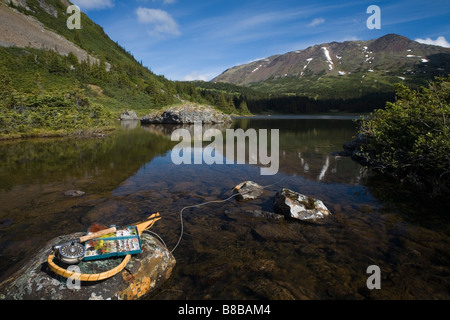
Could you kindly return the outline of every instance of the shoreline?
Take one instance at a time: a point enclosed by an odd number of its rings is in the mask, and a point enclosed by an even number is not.
[[[13,141],[31,139],[62,138],[89,138],[102,137],[116,130],[116,126],[112,125],[104,128],[82,130],[78,130],[71,132],[64,130],[59,130],[55,131],[42,129],[36,129],[35,132],[23,133],[18,133],[4,134],[0,135],[0,142],[9,141]],[[361,120],[362,114],[338,113],[319,113],[315,114],[276,114],[272,115],[268,114],[240,115],[230,115],[231,119],[243,119],[266,120],[300,119],[335,120]],[[142,123],[140,118],[138,121]]]
[[[116,130],[116,128],[112,126],[99,129],[78,130],[73,132],[68,132],[64,130],[53,131],[37,130],[39,132],[29,133],[16,133],[0,135],[0,142],[13,141],[32,139],[60,138],[90,138],[103,137],[107,135],[107,133],[112,132]]]
[[[289,119],[307,119],[340,120],[360,120],[363,115],[351,114],[336,114],[331,113],[327,114],[297,114],[293,115],[285,114],[280,114],[268,115],[264,114],[247,116],[232,116],[232,119],[247,119],[264,120],[268,120],[272,119],[276,120]]]

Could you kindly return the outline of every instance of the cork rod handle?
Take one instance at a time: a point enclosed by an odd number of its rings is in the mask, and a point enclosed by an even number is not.
[[[111,228],[99,231],[79,238],[80,243],[86,242],[86,241],[97,238],[106,234],[116,232],[116,227],[111,227]]]

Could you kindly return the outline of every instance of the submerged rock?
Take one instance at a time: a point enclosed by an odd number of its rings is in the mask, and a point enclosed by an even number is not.
[[[315,220],[324,218],[332,214],[331,213],[324,204],[321,200],[315,199],[307,196],[288,189],[283,189],[281,193],[277,193],[275,196],[274,205],[274,212],[277,213],[282,214],[288,219],[310,220],[315,221]]]
[[[0,229],[9,227],[11,225],[14,223],[14,220],[9,218],[5,218],[7,219],[0,220]]]
[[[172,107],[168,109],[152,113],[142,118],[140,123],[149,124],[192,124],[196,122],[200,122],[210,124],[219,124],[232,122],[231,117],[211,107],[194,104],[183,104],[185,105]]]
[[[78,190],[69,190],[65,192],[64,195],[68,197],[80,197],[85,195],[85,192]]]
[[[233,190],[234,193],[238,193],[240,195],[236,196],[237,200],[253,200],[258,198],[263,194],[264,190],[264,188],[258,184],[252,181],[245,181],[236,186]]]
[[[125,269],[109,279],[96,282],[82,282],[79,288],[67,286],[71,281],[52,272],[48,267],[47,258],[52,252],[52,245],[60,244],[81,236],[85,234],[78,233],[67,236],[59,237],[51,241],[32,257],[30,257],[29,262],[24,266],[12,277],[0,285],[0,300],[107,300],[111,299],[130,300],[135,300],[158,289],[170,276],[176,261],[172,254],[155,238],[147,233],[143,233],[141,237],[142,243],[142,252],[133,256]],[[83,273],[95,273],[110,270],[121,262],[123,257],[93,261],[83,262],[77,265]]]
[[[336,156],[352,157],[353,160],[358,161],[356,160],[360,158],[361,151],[361,147],[365,144],[367,143],[367,139],[361,134],[358,134],[352,141],[346,142],[343,145],[343,150],[331,153],[331,155]]]
[[[258,218],[274,219],[275,220],[282,219],[283,217],[283,215],[278,214],[271,212],[260,210],[252,210],[254,211],[249,211],[247,212],[253,216],[253,217]]]

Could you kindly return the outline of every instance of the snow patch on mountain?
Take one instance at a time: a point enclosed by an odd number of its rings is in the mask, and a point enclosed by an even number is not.
[[[307,61],[307,63],[303,68],[304,71],[306,69],[313,59],[314,58],[309,58],[305,61]],[[302,71],[300,75],[302,77],[304,74],[304,72]]]
[[[330,54],[327,48],[326,47],[322,47],[322,49],[324,52],[326,58],[328,62],[328,67],[330,71],[333,70],[333,66],[334,66],[332,59],[331,60]]]
[[[253,70],[252,73],[253,73],[259,70],[262,66],[262,64],[260,65]]]

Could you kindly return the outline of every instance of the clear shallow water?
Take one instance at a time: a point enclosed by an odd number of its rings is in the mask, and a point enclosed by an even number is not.
[[[449,299],[449,251],[450,233],[446,204],[429,202],[369,173],[352,159],[330,156],[332,152],[341,150],[343,144],[356,134],[356,123],[347,118],[299,117],[260,117],[236,119],[231,128],[254,129],[280,129],[280,170],[276,176],[261,176],[257,165],[173,165],[170,153],[175,144],[169,140],[174,126],[141,126],[129,124],[106,138],[79,140],[58,139],[5,142],[0,144],[1,163],[0,168],[0,276],[2,281],[21,265],[38,248],[56,236],[86,230],[92,222],[123,225],[139,221],[154,212],[160,212],[163,218],[152,228],[172,250],[180,237],[180,211],[183,207],[228,198],[233,187],[248,179],[268,187],[260,199],[246,202],[229,201],[188,209],[183,211],[184,231],[180,244],[173,253],[178,262],[171,277],[161,291],[147,299]],[[334,215],[316,224],[309,224],[253,217],[254,210],[272,211],[274,196],[283,186],[322,200]],[[366,270],[369,265],[378,265],[381,270],[381,290],[368,291]],[[86,191],[86,196],[81,198],[66,198],[63,193],[71,188]]]

